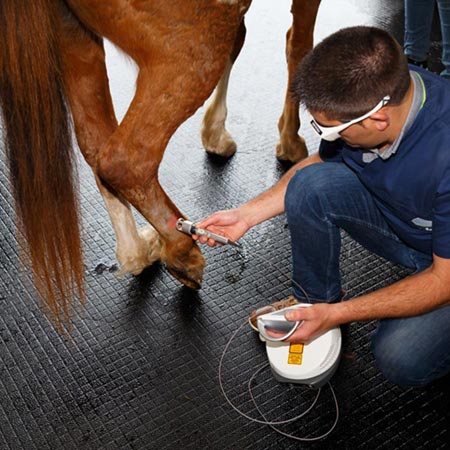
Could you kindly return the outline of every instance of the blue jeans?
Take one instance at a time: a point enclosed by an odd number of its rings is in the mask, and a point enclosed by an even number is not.
[[[344,230],[365,248],[393,262],[418,271],[423,270],[431,264],[432,256],[413,249],[400,240],[389,226],[368,192],[356,176],[344,163],[329,163],[314,164],[297,172],[289,182],[285,198],[286,213],[292,242],[293,266],[293,294],[299,301],[306,301],[302,288],[307,292],[310,302],[336,302],[341,300],[342,294],[339,263],[341,243],[340,229]],[[384,319],[380,321],[371,339],[372,349],[378,366],[388,379],[402,387],[423,386],[450,372],[450,306],[418,316],[398,319]]]
[[[417,61],[425,61],[430,47],[430,35],[432,23],[435,0],[405,0],[405,24],[404,47],[405,54],[410,58]],[[450,0],[437,0],[440,20],[443,47],[442,62],[446,69],[440,74],[450,80]]]

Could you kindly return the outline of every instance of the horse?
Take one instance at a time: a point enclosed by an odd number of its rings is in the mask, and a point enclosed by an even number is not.
[[[122,271],[136,275],[157,260],[161,260],[172,275],[189,288],[200,289],[205,261],[197,244],[189,237],[178,232],[175,225],[178,218],[184,217],[163,190],[158,180],[158,168],[168,141],[177,128],[205,102],[216,88],[213,99],[204,116],[201,135],[203,144],[208,152],[230,157],[237,148],[225,126],[227,85],[232,66],[244,43],[246,31],[244,17],[252,0],[113,0],[106,2],[99,0],[1,0],[0,5],[0,104],[4,123],[6,152],[18,225],[34,276],[37,292],[58,324],[69,321],[73,297],[84,299],[83,276],[83,260],[79,227],[80,217],[77,188],[75,155],[72,140],[73,130],[82,154],[93,171],[116,235],[116,255]],[[139,69],[135,95],[120,126],[115,116],[108,84],[103,43],[106,37],[135,61]],[[320,0],[292,0],[293,23],[287,34],[286,52],[290,82],[297,64],[312,46],[314,24]],[[298,106],[287,91],[283,113],[279,121],[280,139],[277,149],[277,158],[296,161],[307,155],[306,147],[298,132],[300,126]],[[148,222],[148,226],[138,230],[130,207],[136,208]]]

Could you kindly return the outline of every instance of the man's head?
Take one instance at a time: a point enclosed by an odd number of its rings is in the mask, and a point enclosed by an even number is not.
[[[357,118],[365,117],[369,112],[374,111],[369,117],[380,119],[380,123],[371,124],[381,129],[388,124],[382,119],[389,119],[383,115],[386,103],[390,107],[400,105],[405,98],[411,82],[406,58],[400,46],[390,34],[385,31],[373,27],[357,26],[343,29],[329,36],[316,46],[302,61],[299,66],[291,88],[294,94],[315,118],[319,125],[328,126],[337,126]],[[351,129],[356,130],[354,125],[341,132],[343,138],[350,133]],[[362,119],[357,124],[364,126],[367,122]]]

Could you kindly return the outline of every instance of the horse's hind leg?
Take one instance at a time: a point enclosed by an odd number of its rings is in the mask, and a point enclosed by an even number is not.
[[[213,100],[209,106],[203,118],[202,135],[202,142],[207,152],[227,157],[232,156],[236,150],[236,144],[225,127],[225,122],[227,115],[227,110],[226,99],[229,80],[231,70],[234,63],[237,58],[244,43],[246,31],[246,29],[243,19],[238,30],[233,50],[225,69],[215,91]]]
[[[303,57],[313,47],[313,37],[314,27],[320,0],[293,0],[291,10],[293,17],[293,22],[291,27],[287,33],[286,48],[286,54],[288,66],[288,85],[283,112],[279,120],[278,126],[280,134],[280,140],[277,146],[276,154],[278,159],[295,162],[306,157],[308,153],[306,147],[304,140],[297,134],[300,127],[299,110],[299,104],[292,97],[290,93],[289,88],[294,76],[296,67]]]
[[[158,231],[162,242],[161,259],[176,278],[189,287],[200,288],[205,260],[193,238],[176,231],[176,220],[182,215],[164,191],[158,180],[158,171],[166,146],[176,129],[202,105],[217,84],[232,50],[236,34],[249,0],[230,3],[208,2],[193,0],[180,2],[154,1],[142,2],[94,2],[77,0],[69,2],[92,28],[105,35],[130,55],[139,66],[135,95],[125,117],[98,154],[97,167],[99,176],[135,207]],[[89,8],[92,3],[97,4],[95,15]],[[172,169],[182,173],[182,163]],[[114,8],[120,3],[120,8]]]
[[[161,246],[159,238],[156,232],[150,225],[138,231],[128,202],[123,199],[109,186],[104,183],[96,174],[97,158],[100,149],[117,128],[117,124],[108,85],[102,40],[98,38],[85,29],[67,9],[64,13],[64,20],[59,31],[63,58],[65,83],[74,121],[78,144],[87,162],[93,169],[98,187],[103,198],[115,232],[117,245],[116,254],[122,272],[136,274],[159,258]]]
[[[142,67],[138,76],[136,94],[124,119],[100,153],[98,161],[99,175],[111,185],[115,187],[158,231],[163,242],[160,258],[165,262],[170,273],[190,288],[197,288],[201,286],[203,270],[205,261],[198,247],[191,237],[184,235],[177,231],[175,226],[178,217],[184,217],[165,193],[158,181],[158,170],[167,142],[174,131],[199,105],[191,106],[186,104],[180,94],[180,86],[172,87],[174,69],[166,71],[160,66],[160,79],[154,79],[153,72]]]

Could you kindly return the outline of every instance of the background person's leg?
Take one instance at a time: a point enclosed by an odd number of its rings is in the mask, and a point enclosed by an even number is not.
[[[442,40],[442,62],[445,68],[440,75],[450,80],[450,0],[438,0],[438,5],[441,28]]]
[[[431,263],[431,257],[416,251],[405,245],[392,231],[372,199],[371,195],[360,182],[358,178],[344,163],[322,163],[306,167],[293,176],[288,186],[285,200],[286,212],[291,236],[293,261],[293,294],[298,300],[305,301],[304,288],[311,302],[334,302],[340,300],[342,293],[339,265],[341,242],[340,227],[348,232],[352,238],[371,251],[395,263],[421,271]]]
[[[411,60],[421,63],[426,61],[430,45],[430,36],[433,14],[435,0],[405,0],[405,20],[404,49],[405,55]]]

